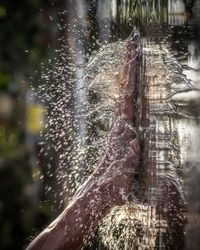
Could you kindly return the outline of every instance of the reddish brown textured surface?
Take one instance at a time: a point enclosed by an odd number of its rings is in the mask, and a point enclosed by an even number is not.
[[[136,81],[136,69],[139,49],[132,41],[128,41],[127,51],[125,57],[125,62],[122,68],[118,82],[120,93],[117,110],[118,117],[113,125],[109,135],[107,150],[94,173],[89,178],[80,190],[76,193],[72,202],[55,221],[54,221],[39,235],[33,240],[27,248],[27,250],[46,250],[79,249],[88,243],[95,228],[98,223],[109,211],[114,206],[123,204],[129,199],[133,199],[132,180],[139,164],[140,156],[140,148],[138,140],[133,131],[135,106],[134,102]]]

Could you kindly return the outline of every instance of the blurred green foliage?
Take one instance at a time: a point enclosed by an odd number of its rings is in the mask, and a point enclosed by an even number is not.
[[[20,0],[16,1],[8,0],[2,0],[0,6],[0,45],[0,63],[1,67],[0,72],[0,90],[7,90],[9,86],[10,80],[17,71],[27,72],[27,69],[34,65],[37,65],[40,61],[45,55],[47,46],[47,39],[49,31],[48,23],[43,21],[41,13],[41,9],[49,8],[50,2],[46,1],[38,0]],[[32,53],[25,53],[30,52]]]
[[[3,127],[0,127],[0,155],[5,159],[9,159],[12,155],[12,153],[16,151],[18,149],[19,145],[19,140],[18,131],[13,131],[15,130],[10,131]]]

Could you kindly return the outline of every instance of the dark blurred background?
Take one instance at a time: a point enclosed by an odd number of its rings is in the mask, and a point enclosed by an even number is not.
[[[37,145],[40,140],[39,133],[44,126],[43,121],[44,117],[43,106],[35,99],[30,97],[30,85],[37,86],[41,64],[46,62],[57,45],[57,41],[63,31],[58,27],[59,19],[63,18],[61,12],[67,1],[59,0],[55,1],[47,0],[4,0],[0,2],[0,186],[0,249],[22,249],[29,240],[30,235],[34,236],[35,231],[40,231],[43,226],[48,223],[54,214],[50,202],[42,202],[48,200],[43,189],[41,182],[41,175],[36,173],[40,167],[40,161],[37,150]]]

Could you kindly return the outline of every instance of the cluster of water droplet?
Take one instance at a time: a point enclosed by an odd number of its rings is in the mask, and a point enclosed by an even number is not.
[[[55,51],[55,58],[49,61],[47,65],[42,65],[42,72],[39,86],[35,91],[44,105],[46,110],[46,122],[45,129],[42,133],[41,152],[42,157],[45,157],[48,169],[45,175],[52,180],[47,184],[46,190],[52,192],[57,196],[56,201],[60,202],[60,206],[66,205],[77,189],[93,171],[98,163],[100,156],[106,148],[107,139],[107,135],[115,119],[116,106],[117,102],[117,80],[118,70],[123,61],[123,57],[125,52],[125,43],[120,42],[102,46],[98,52],[96,50],[88,59],[83,53],[83,51],[75,51],[71,48],[64,46]],[[80,64],[71,59],[78,57],[77,53],[82,56],[84,63]]]
[[[166,227],[166,222],[163,220],[157,220],[155,208],[149,206],[134,204],[129,204],[127,205],[113,208],[111,212],[105,217],[99,227],[100,234],[103,244],[109,249],[145,249],[155,249],[156,245],[156,242],[160,226]],[[163,235],[165,232],[163,230]]]

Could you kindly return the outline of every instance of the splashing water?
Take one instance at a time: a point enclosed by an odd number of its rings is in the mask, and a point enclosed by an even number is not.
[[[58,183],[64,183],[61,188],[64,192],[61,198],[61,203],[67,201],[68,197],[71,197],[75,191],[93,171],[96,166],[100,156],[106,148],[106,141],[108,132],[116,118],[115,109],[116,111],[116,101],[119,94],[116,85],[119,68],[122,62],[125,51],[125,42],[118,42],[120,43],[111,44],[104,46],[98,51],[98,57],[95,51],[87,63],[83,63],[87,58],[83,59],[83,54],[76,60],[82,60],[77,64],[66,64],[65,61],[67,57],[64,51],[61,50],[61,58],[56,58],[52,64],[52,68],[45,69],[41,79],[45,82],[40,84],[38,92],[42,99],[49,108],[46,117],[46,129],[43,135],[43,149],[46,155],[54,153],[58,161],[56,170],[50,164],[55,164],[52,155],[50,159],[54,162],[49,162],[49,171],[46,175],[51,175],[56,171],[57,179]],[[80,164],[85,167],[80,171]],[[64,75],[67,71],[67,76]]]
[[[177,113],[170,100],[176,101],[174,97],[190,87],[189,83],[179,74],[177,74],[177,70],[180,70],[179,66],[165,46],[161,48],[153,44],[145,43],[143,49],[147,63],[146,76],[148,80],[147,84],[149,89],[148,93],[150,121],[149,132],[150,130],[149,143],[149,162],[146,167],[147,171],[150,175],[155,172],[155,177],[150,178],[147,183],[149,183],[145,190],[146,194],[146,198],[140,201],[145,204],[132,204],[114,208],[99,225],[98,233],[103,244],[109,249],[130,249],[136,247],[153,249],[157,246],[164,247],[166,243],[161,241],[169,230],[166,215],[171,204],[169,203],[165,209],[165,212],[160,214],[157,207],[160,202],[164,200],[165,191],[158,181],[157,187],[152,183],[156,180],[161,180],[176,183],[178,189],[182,186],[180,183],[180,178],[177,172],[180,164],[180,159],[177,153],[178,148],[180,147],[176,124],[168,121],[169,117]],[[82,173],[85,178],[93,171],[100,157],[107,147],[107,135],[117,117],[115,113],[119,91],[115,85],[119,76],[119,72],[125,49],[126,42],[119,42],[105,45],[98,51],[97,55],[92,56],[84,68],[84,73],[81,77],[83,81],[79,86],[84,83],[84,91],[80,94],[87,93],[88,105],[80,105],[84,108],[79,112],[75,109],[70,109],[69,102],[74,96],[72,93],[73,87],[66,92],[66,86],[63,86],[65,90],[65,95],[59,94],[57,102],[53,104],[53,112],[47,118],[47,130],[43,138],[48,140],[52,137],[54,144],[54,150],[59,153],[58,182],[63,178],[68,178],[68,185],[73,183],[74,191],[84,180],[80,181],[79,170],[80,165],[76,159],[80,158],[83,153],[84,163],[88,172]],[[78,125],[82,116],[87,123],[87,141],[84,146],[84,152],[81,152],[80,148],[81,141],[77,142],[76,132],[80,137],[80,130],[76,129],[77,123]],[[67,143],[65,148],[66,152],[63,154],[58,151],[64,146],[61,144],[60,137]],[[80,93],[77,87],[77,81],[73,81],[73,76],[70,82],[75,85],[74,91]],[[71,168],[68,177],[65,172],[70,165]],[[71,64],[71,70],[75,71],[78,67]],[[58,121],[60,121],[66,122],[61,127]],[[74,124],[75,130],[71,131],[71,124]],[[65,162],[66,158],[69,165],[66,169]],[[78,70],[76,77],[83,73]],[[68,143],[69,139],[71,143],[71,151]],[[180,210],[175,211],[181,216]],[[69,128],[67,136],[65,130]],[[58,75],[54,75],[56,81]],[[69,131],[73,134],[69,137]],[[63,132],[58,134],[59,129]],[[170,88],[168,85],[170,78]],[[177,84],[171,84],[175,81]],[[76,107],[81,108],[78,104]],[[169,125],[172,126],[170,131]],[[181,194],[183,190],[179,190]]]
[[[188,145],[189,141],[194,149],[200,147],[193,137],[199,135],[196,109],[193,108],[199,103],[198,77],[191,79],[199,65],[199,58],[195,58],[195,44],[190,44],[188,48],[189,53],[188,68],[186,68],[174,57],[166,38],[160,39],[147,36],[143,41],[142,57],[139,68],[138,77],[138,91],[136,100],[138,107],[138,125],[133,130],[137,129],[136,133],[141,134],[144,153],[142,157],[140,169],[133,184],[137,201],[120,207],[116,207],[100,222],[97,232],[100,242],[108,249],[167,249],[174,246],[181,247],[180,241],[184,239],[185,227],[185,197],[183,179],[183,173],[188,171],[187,166],[188,162],[199,162],[199,156],[196,149],[190,155]],[[57,191],[58,200],[61,206],[68,203],[75,192],[94,170],[108,146],[108,135],[117,118],[116,109],[120,92],[116,84],[119,79],[119,74],[126,49],[126,41],[117,41],[100,47],[99,51],[94,51],[90,57],[86,57],[83,43],[78,42],[75,50],[68,48],[71,55],[75,55],[76,60],[72,60],[66,52],[66,48],[61,48],[57,53],[57,57],[50,62],[51,66],[47,70],[44,66],[39,92],[42,99],[48,107],[46,129],[43,135],[43,147],[46,157],[50,157],[49,168],[47,175],[56,175]],[[174,26],[184,24],[185,20],[173,19],[172,14],[181,15],[184,9],[179,0],[176,4],[168,5],[169,16],[168,23]],[[112,1],[112,11],[113,19],[116,19],[116,1]],[[157,20],[161,18],[157,12],[152,11],[148,21],[153,17]],[[110,26],[107,34],[102,33],[101,37],[109,41],[110,31]],[[148,6],[143,6],[141,15],[147,12]],[[123,16],[127,16],[130,9],[124,8]],[[100,4],[98,8],[100,20],[101,8]],[[82,40],[77,34],[77,41]]]
[[[166,233],[166,221],[157,219],[156,216],[155,208],[143,205],[130,204],[122,207],[117,207],[113,208],[109,215],[103,220],[99,227],[99,231],[101,236],[102,242],[108,249],[118,250],[119,249],[136,249],[134,248],[146,249],[148,246],[148,249],[155,249],[156,245],[157,236],[160,230],[161,225],[163,228],[163,234]]]

